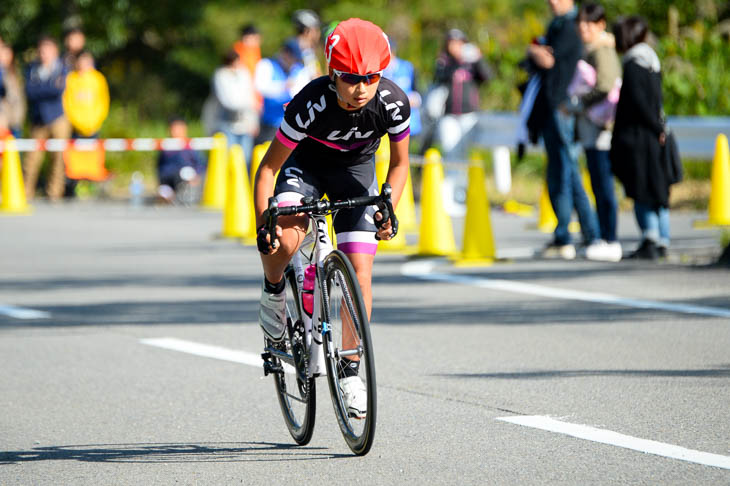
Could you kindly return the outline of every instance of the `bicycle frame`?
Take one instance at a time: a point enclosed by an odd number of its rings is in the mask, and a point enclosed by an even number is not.
[[[313,299],[313,310],[311,318],[305,312],[301,312],[304,322],[306,348],[309,352],[309,377],[326,376],[322,343],[322,327],[326,325],[324,316],[320,317],[323,311],[321,304],[323,293],[321,279],[323,272],[323,263],[325,259],[334,249],[331,239],[328,232],[329,226],[324,215],[309,214],[311,229],[307,234],[301,246],[307,248],[310,244],[314,244],[311,256],[311,263],[316,264],[316,272]],[[297,304],[301,307],[302,286],[304,278],[304,263],[301,248],[292,257],[291,264],[294,270],[299,291],[300,298]],[[312,325],[320,322],[324,324]]]

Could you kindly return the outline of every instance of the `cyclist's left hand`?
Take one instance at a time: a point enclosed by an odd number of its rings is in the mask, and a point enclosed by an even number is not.
[[[390,240],[392,237],[392,231],[391,222],[389,218],[388,220],[382,223],[377,231],[376,235],[376,239],[383,240]],[[378,210],[374,215],[374,219],[379,222],[382,220],[383,216]],[[378,224],[375,225],[378,226]]]

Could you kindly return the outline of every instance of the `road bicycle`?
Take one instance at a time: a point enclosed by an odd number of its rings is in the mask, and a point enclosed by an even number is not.
[[[309,197],[303,198],[299,206],[277,206],[273,197],[269,201],[268,214],[265,228],[272,236],[279,216],[305,214],[309,216],[310,228],[299,250],[295,253],[285,271],[286,291],[286,331],[282,340],[277,342],[265,337],[265,349],[262,355],[265,375],[273,374],[278,399],[284,419],[291,435],[297,444],[305,446],[311,439],[315,425],[316,395],[315,378],[326,375],[331,397],[340,429],[349,448],[357,455],[365,455],[373,444],[377,411],[375,362],[368,318],[360,287],[351,263],[344,253],[333,248],[329,232],[328,215],[336,216],[337,210],[376,205],[383,217],[380,221],[390,220],[394,237],[397,232],[398,222],[392,207],[390,184],[384,183],[380,195],[359,197],[337,201],[319,200]],[[342,358],[360,362],[359,373],[367,392],[367,410],[363,416],[349,412],[345,405],[338,370]],[[305,285],[314,273],[312,291]]]

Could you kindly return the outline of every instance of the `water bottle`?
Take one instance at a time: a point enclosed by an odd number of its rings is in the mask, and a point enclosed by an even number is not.
[[[302,301],[304,310],[311,318],[313,311],[313,305],[314,297],[313,297],[316,268],[315,264],[311,264],[305,269],[302,290]]]
[[[132,175],[129,187],[130,197],[130,203],[132,207],[137,208],[141,208],[143,200],[144,185],[143,181],[144,177],[142,173],[136,170]]]

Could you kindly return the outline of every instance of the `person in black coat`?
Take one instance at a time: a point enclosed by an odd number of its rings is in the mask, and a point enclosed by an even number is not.
[[[648,26],[645,20],[637,16],[632,16],[618,22],[613,28],[618,51],[623,54],[623,82],[617,107],[610,156],[614,173],[624,187],[626,195],[634,200],[634,209],[638,225],[642,233],[642,243],[630,257],[654,260],[665,255],[669,242],[669,183],[661,162],[661,148],[665,140],[664,126],[662,120],[662,82],[659,58],[654,50],[647,44]]]

